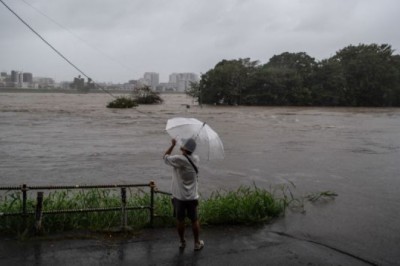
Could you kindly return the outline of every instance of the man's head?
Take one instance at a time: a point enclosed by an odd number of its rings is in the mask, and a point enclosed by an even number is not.
[[[186,153],[191,154],[195,151],[196,147],[196,143],[194,139],[190,138],[189,139],[183,140],[182,143],[183,143],[181,147],[181,149],[185,151]]]

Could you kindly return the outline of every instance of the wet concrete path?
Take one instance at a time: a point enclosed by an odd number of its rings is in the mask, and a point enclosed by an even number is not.
[[[207,227],[202,230],[202,237],[206,243],[203,250],[197,252],[193,251],[191,232],[187,234],[188,245],[184,251],[179,251],[176,233],[173,228],[165,229],[150,229],[143,231],[138,235],[127,239],[103,236],[77,239],[66,238],[31,240],[20,242],[8,239],[2,239],[0,246],[0,265],[114,265],[377,265],[374,263],[311,241],[271,231],[268,226],[263,228],[239,227]]]

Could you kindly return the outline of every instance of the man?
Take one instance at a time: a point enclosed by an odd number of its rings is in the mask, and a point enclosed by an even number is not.
[[[180,248],[183,249],[186,247],[185,232],[185,217],[187,217],[191,220],[194,239],[194,250],[196,251],[201,250],[204,246],[204,241],[199,239],[199,235],[200,227],[198,219],[198,210],[197,212],[199,194],[198,194],[197,165],[199,161],[198,156],[192,154],[196,148],[196,143],[194,139],[189,139],[183,142],[183,144],[180,149],[182,153],[181,155],[170,155],[176,144],[176,140],[172,138],[171,145],[165,153],[164,158],[165,163],[173,167],[172,190],[174,214],[177,220],[177,229],[180,240]]]

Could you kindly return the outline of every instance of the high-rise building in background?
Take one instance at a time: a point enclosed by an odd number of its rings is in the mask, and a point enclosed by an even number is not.
[[[8,77],[7,72],[1,72],[0,77],[0,87],[6,87],[7,85],[7,81],[9,81],[9,75]]]
[[[22,88],[28,88],[32,87],[33,83],[33,77],[32,73],[24,73],[21,71],[12,70],[10,78],[11,84],[13,87]]]
[[[32,73],[23,73],[23,82],[26,83],[32,83],[33,81],[33,77]]]
[[[159,84],[159,74],[154,72],[146,72],[144,75],[144,79],[146,83],[145,85],[147,85],[153,89],[154,91]]]
[[[171,83],[176,84],[177,82],[177,77],[178,73],[173,73],[169,75],[169,83]]]
[[[198,76],[194,73],[174,73],[169,76],[169,83],[175,83],[176,91],[181,92],[185,92],[185,90],[189,88],[191,82],[197,82],[199,81]]]
[[[35,81],[33,82],[37,84],[38,88],[46,88],[53,87],[55,84],[55,82],[53,78],[43,77],[36,77],[32,80]]]
[[[15,84],[13,85],[20,88],[25,87],[23,81],[23,73],[21,71],[17,71],[13,70],[11,72],[11,82]]]
[[[11,82],[17,83],[19,79],[19,75],[21,72],[13,70],[11,72]]]

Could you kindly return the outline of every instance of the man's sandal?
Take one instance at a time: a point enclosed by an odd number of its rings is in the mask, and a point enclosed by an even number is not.
[[[205,241],[201,240],[197,243],[196,244],[195,242],[194,251],[198,251],[202,249],[204,246],[204,242]]]

